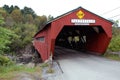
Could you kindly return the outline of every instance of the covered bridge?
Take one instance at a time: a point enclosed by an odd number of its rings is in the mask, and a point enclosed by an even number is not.
[[[35,34],[33,44],[36,50],[37,50],[41,57],[43,61],[44,61],[49,58],[49,57],[52,53],[54,57],[54,54],[55,46],[60,46],[72,49],[80,50],[91,51],[89,52],[94,52],[94,54],[99,55],[103,55],[106,50],[108,46],[112,36],[112,22],[97,15],[81,7],[79,7],[64,14],[56,18],[51,21],[47,22],[45,26]]]

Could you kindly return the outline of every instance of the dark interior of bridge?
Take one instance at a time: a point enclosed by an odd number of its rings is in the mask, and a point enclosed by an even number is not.
[[[87,46],[89,41],[93,39],[89,39],[91,38],[95,38],[95,35],[97,35],[104,32],[104,30],[100,27],[102,26],[64,26],[64,27],[59,34],[56,39],[55,45],[58,46],[59,46],[71,49],[79,50],[86,51],[87,50]]]

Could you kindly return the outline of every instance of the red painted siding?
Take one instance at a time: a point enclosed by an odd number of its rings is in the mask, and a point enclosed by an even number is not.
[[[41,56],[44,62],[47,58],[48,59],[49,56],[52,51],[53,55],[54,53],[55,42],[56,38],[65,25],[75,25],[71,23],[71,19],[78,19],[77,15],[76,15],[79,10],[80,12],[80,10],[84,12],[85,15],[83,19],[94,19],[96,21],[93,25],[93,23],[88,26],[91,27],[96,26],[98,25],[102,27],[104,31],[104,33],[97,34],[91,35],[88,39],[87,46],[87,50],[99,53],[99,54],[103,54],[107,48],[108,45],[112,36],[112,23],[92,13],[82,8],[78,9],[74,11],[67,14],[66,14],[50,23],[49,24],[51,25],[48,25],[41,31],[35,36],[35,38],[43,36],[45,37],[45,42],[41,42],[34,40],[34,45],[36,49],[37,49]]]

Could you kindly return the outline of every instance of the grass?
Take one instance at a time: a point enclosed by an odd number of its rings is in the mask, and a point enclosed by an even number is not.
[[[45,72],[50,73],[54,73],[55,71],[51,68],[50,68]]]
[[[104,55],[105,57],[113,60],[117,60],[120,61],[120,56],[118,54],[106,53]]]
[[[41,66],[42,68],[47,67],[50,65],[47,63],[42,63]]]
[[[0,66],[0,80],[12,80],[18,73],[25,72],[30,73],[41,72],[41,67],[39,67],[29,68],[23,65],[22,66],[12,65],[10,66]]]

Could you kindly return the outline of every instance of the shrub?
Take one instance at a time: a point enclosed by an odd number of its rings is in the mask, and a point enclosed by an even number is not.
[[[5,54],[3,53],[9,52],[10,48],[9,46],[12,42],[14,39],[18,37],[14,32],[8,29],[4,28],[0,26],[0,54]]]
[[[120,51],[120,37],[118,36],[113,36],[113,37],[110,44],[108,48],[110,51],[116,51],[114,52],[119,51]]]
[[[12,62],[7,56],[0,55],[0,66],[8,66],[13,64],[13,60]]]

